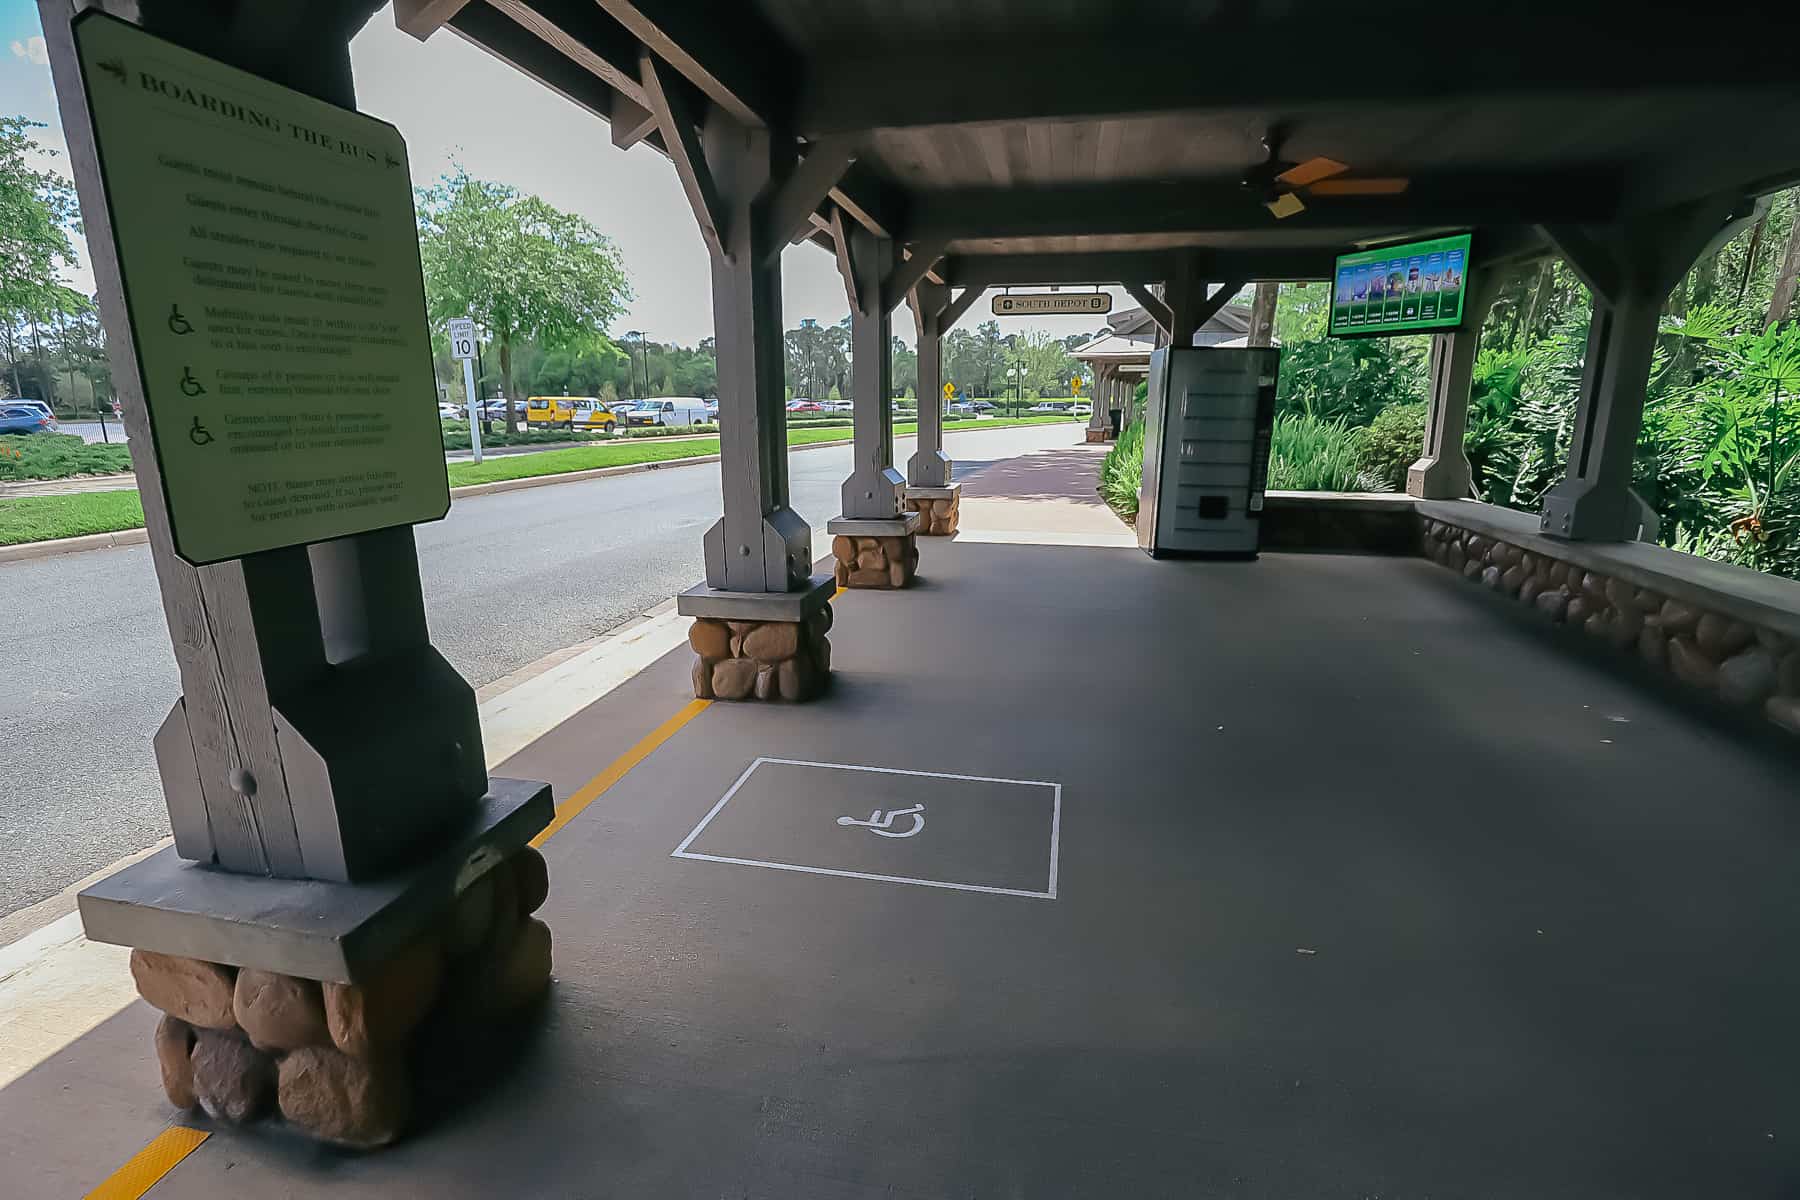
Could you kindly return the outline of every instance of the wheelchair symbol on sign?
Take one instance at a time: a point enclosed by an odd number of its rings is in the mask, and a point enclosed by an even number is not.
[[[909,838],[921,832],[925,825],[924,804],[919,804],[908,808],[890,811],[885,814],[879,809],[873,811],[867,820],[846,816],[837,817],[837,824],[841,826],[860,826],[879,836],[891,838]],[[898,819],[909,816],[913,819],[911,828],[904,831],[894,831],[893,826]]]

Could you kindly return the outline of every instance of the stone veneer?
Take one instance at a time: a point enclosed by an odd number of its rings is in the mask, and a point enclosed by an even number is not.
[[[241,1124],[277,1114],[314,1138],[365,1149],[390,1143],[405,1130],[413,1112],[415,1070],[428,1056],[416,1053],[422,1044],[459,1045],[478,1039],[546,991],[551,971],[551,931],[531,915],[548,896],[547,870],[541,854],[527,846],[470,883],[449,905],[437,927],[392,957],[380,973],[357,984],[322,982],[269,971],[133,949],[129,963],[140,996],[163,1013],[153,1037],[165,1094],[178,1109],[200,1108],[215,1119]]]
[[[959,486],[949,497],[908,496],[905,502],[905,511],[920,513],[920,523],[917,535],[946,536],[956,534],[958,526],[961,490]]]
[[[833,538],[833,553],[835,561],[835,578],[839,587],[870,589],[900,589],[909,586],[915,578],[919,557],[915,532],[902,535],[864,536],[838,535]]]
[[[1576,627],[1621,651],[1632,652],[1686,684],[1743,709],[1757,711],[1788,732],[1800,734],[1800,648],[1787,636],[1669,597],[1655,591],[1435,519],[1421,518],[1421,548],[1427,558],[1535,609],[1554,622]]]
[[[830,648],[827,636],[833,619],[829,603],[802,621],[733,621],[704,617],[695,618],[688,639],[697,656],[693,668],[693,690],[699,699],[806,701],[822,692],[830,673]]]

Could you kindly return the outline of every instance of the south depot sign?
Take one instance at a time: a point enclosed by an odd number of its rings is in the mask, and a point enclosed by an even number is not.
[[[1113,299],[1110,293],[1104,292],[1082,293],[1001,294],[992,298],[992,313],[997,316],[1049,315],[1094,315],[1107,314],[1112,310]]]

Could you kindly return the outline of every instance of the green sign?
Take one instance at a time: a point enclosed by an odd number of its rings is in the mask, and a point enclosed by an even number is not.
[[[177,47],[91,9],[73,27],[175,550],[198,564],[445,516],[449,500],[405,146],[396,129]]]
[[[1333,336],[1364,336],[1425,331],[1457,327],[1462,323],[1470,240],[1468,233],[1338,257],[1336,264],[1329,331]]]

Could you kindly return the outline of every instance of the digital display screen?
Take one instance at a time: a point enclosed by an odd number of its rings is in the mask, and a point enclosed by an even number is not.
[[[1343,255],[1336,260],[1329,331],[1332,336],[1368,336],[1411,333],[1458,327],[1462,322],[1471,235],[1461,234],[1432,240]]]

